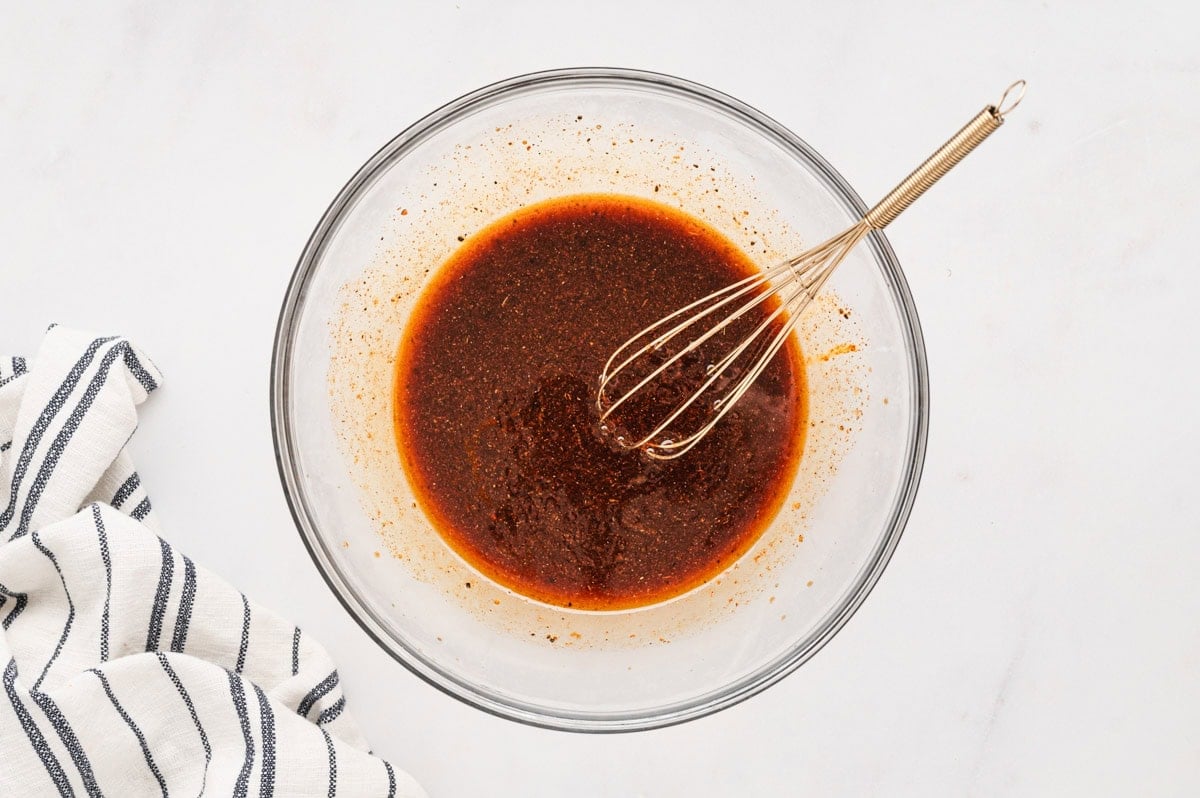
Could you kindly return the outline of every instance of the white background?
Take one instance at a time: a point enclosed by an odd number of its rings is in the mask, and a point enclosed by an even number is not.
[[[166,373],[166,385],[147,405],[132,449],[172,542],[324,641],[340,665],[350,706],[376,750],[416,776],[434,796],[482,795],[1189,794],[1200,792],[1200,560],[1197,319],[1200,272],[1194,239],[1200,220],[1200,23],[1194,3],[915,3],[589,2],[471,2],[368,6],[268,4],[251,9],[117,5],[103,14],[38,3],[4,5],[0,28],[0,351],[31,355],[49,321],[131,336]],[[824,651],[784,682],[740,706],[681,727],[626,736],[582,736],[531,729],[481,714],[422,683],[378,649],[340,608],[303,551],[280,490],[268,426],[268,366],[278,306],[300,249],[330,199],[369,154],[422,114],[474,87],[524,71],[569,65],[613,65],[663,70],[723,89],[772,115],[814,145],[871,201],[1017,76],[1030,80],[1029,96],[1007,126],[889,231],[921,311],[932,373],[932,426],[925,476],[908,529],[891,566],[861,611]]]

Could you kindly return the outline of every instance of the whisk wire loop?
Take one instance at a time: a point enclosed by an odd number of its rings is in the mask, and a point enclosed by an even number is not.
[[[984,108],[850,228],[797,256],[731,284],[669,314],[637,333],[613,352],[600,375],[597,403],[602,429],[606,429],[615,412],[636,395],[648,389],[687,357],[762,306],[768,311],[741,340],[707,366],[699,387],[673,406],[649,432],[615,438],[622,447],[642,449],[652,459],[669,460],[688,452],[726,416],[757,380],[789,338],[802,313],[850,251],[871,231],[883,229],[976,147],[1002,125],[1005,117],[1023,100],[1026,83],[1020,79],[1007,88],[998,103]],[[711,411],[696,430],[682,435],[672,428],[757,344],[751,363],[731,380],[732,386],[710,404]],[[608,396],[619,376],[633,369],[633,386],[613,399]],[[688,331],[707,318],[713,322],[687,340]],[[673,350],[657,365],[653,357],[669,345]],[[649,357],[648,373],[639,377],[636,367]]]

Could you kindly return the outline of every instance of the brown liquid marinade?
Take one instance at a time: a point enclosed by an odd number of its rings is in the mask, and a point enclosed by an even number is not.
[[[421,297],[402,338],[396,373],[395,427],[401,460],[421,507],[448,544],[476,569],[516,592],[552,604],[580,609],[623,609],[657,603],[710,580],[749,549],[780,508],[795,475],[802,449],[807,404],[802,357],[793,339],[733,411],[690,454],[662,463],[618,448],[600,431],[594,402],[597,376],[611,352],[632,334],[667,313],[752,272],[756,267],[742,251],[708,225],[668,206],[630,197],[600,194],[565,197],[526,207],[471,236],[445,263]]]

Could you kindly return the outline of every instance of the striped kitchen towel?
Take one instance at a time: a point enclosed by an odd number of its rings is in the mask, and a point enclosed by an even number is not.
[[[82,795],[135,796],[423,796],[413,779],[370,753],[345,708],[337,671],[324,649],[297,628],[252,601],[158,537],[158,520],[125,448],[137,424],[136,407],[160,384],[160,373],[129,341],[54,327],[48,332],[35,359],[0,358],[0,789],[0,796]]]

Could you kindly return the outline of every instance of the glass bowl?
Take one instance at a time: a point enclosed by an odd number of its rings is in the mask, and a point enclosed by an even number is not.
[[[523,76],[484,87],[419,120],[372,156],[334,199],[304,249],[286,294],[279,321],[272,366],[272,424],[281,478],[302,539],[330,588],[370,636],[417,676],[471,705],[514,720],[559,729],[600,732],[654,728],[712,713],[759,692],[808,661],[846,622],[874,586],[900,538],[917,489],[926,444],[928,405],[926,361],[917,316],[897,259],[883,234],[874,232],[846,259],[796,330],[804,350],[810,402],[805,454],[786,504],[755,546],[720,576],[689,593],[658,605],[619,612],[583,612],[545,605],[505,590],[475,572],[446,546],[417,508],[396,453],[391,408],[394,359],[404,324],[431,273],[471,232],[526,204],[563,194],[593,192],[629,194],[673,205],[707,221],[766,265],[854,224],[866,209],[857,195],[815,151],[787,129],[737,100],[699,85],[665,75],[614,69],[570,69]]]

